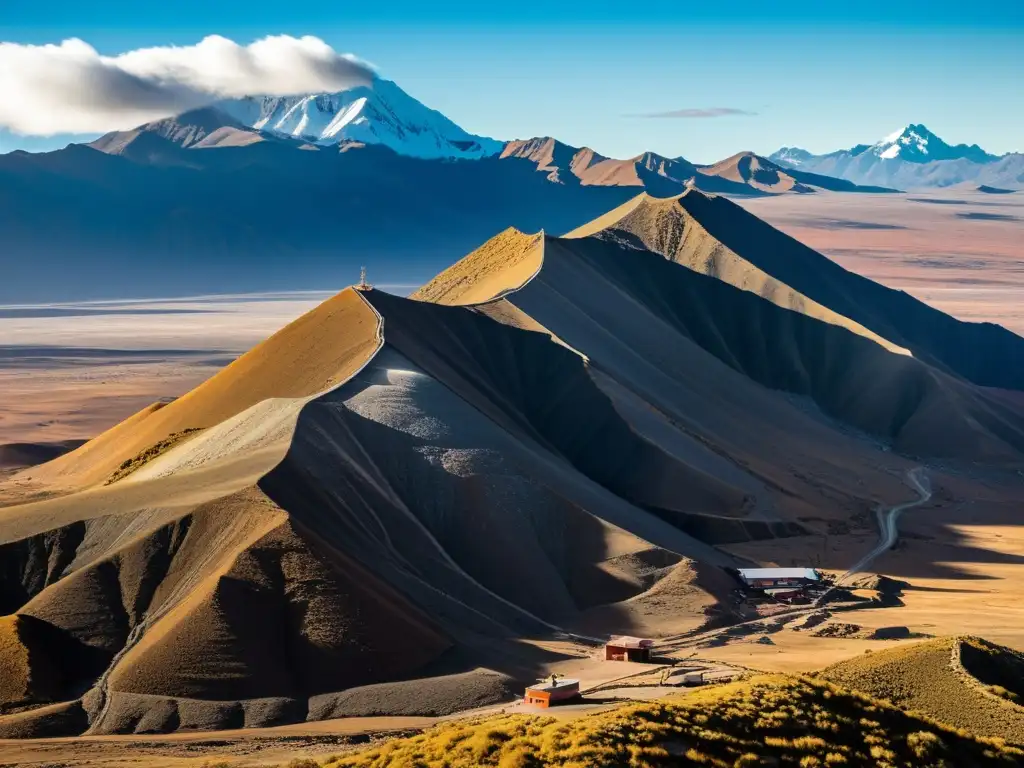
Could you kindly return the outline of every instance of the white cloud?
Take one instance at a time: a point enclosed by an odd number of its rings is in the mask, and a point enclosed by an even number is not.
[[[221,36],[208,36],[194,46],[145,48],[110,57],[101,55],[91,46],[79,39],[68,39],[57,45],[26,45],[0,42],[0,127],[22,134],[47,136],[62,133],[95,133],[128,128],[225,98],[252,95],[287,95],[311,92],[329,92],[369,82],[373,76],[370,66],[350,55],[341,54],[316,37],[271,36],[243,46]]]

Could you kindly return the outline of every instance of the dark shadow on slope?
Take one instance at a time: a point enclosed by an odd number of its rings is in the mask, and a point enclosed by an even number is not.
[[[635,593],[635,587],[598,567],[608,556],[600,522],[530,475],[511,446],[499,452],[495,446],[464,440],[458,424],[451,424],[446,437],[424,440],[359,415],[339,403],[322,404],[346,422],[356,440],[366,449],[367,459],[387,477],[391,490],[465,573],[495,594],[545,620],[558,623],[579,610],[606,599],[624,599]],[[443,467],[445,455],[459,461],[458,474]],[[416,569],[414,550],[404,549],[406,565]],[[387,533],[397,547],[403,537],[393,528]]]
[[[86,526],[85,522],[76,522],[66,526],[23,539],[0,545],[0,616],[14,613],[45,588],[59,580],[74,559],[85,536]]]
[[[746,520],[710,515],[676,512],[651,507],[647,507],[650,511],[694,537],[714,545],[724,545],[745,542],[794,537],[807,535],[807,530],[795,522],[783,521]]]
[[[683,511],[742,514],[747,501],[741,492],[672,458],[634,432],[586,372],[582,358],[541,334],[525,332],[464,309],[413,301],[374,291],[366,296],[385,318],[388,342],[422,368],[502,426],[535,442],[562,456],[578,470],[622,498],[639,505],[647,504]]]
[[[923,455],[944,455],[971,458],[1009,456],[1024,449],[1024,412],[1003,400],[935,370],[912,357],[891,353],[865,337],[779,306],[715,278],[681,267],[647,250],[629,246],[627,242],[586,238],[551,241],[546,259],[561,258],[568,250],[659,317],[728,365],[765,386],[811,397],[826,413],[871,434],[891,439],[902,450]]]
[[[724,198],[687,193],[678,202],[714,237],[751,263],[808,297],[842,315],[854,320],[892,342],[911,349],[918,358],[937,365],[979,384],[1024,390],[1024,339],[999,326],[989,323],[970,323],[957,320],[900,291],[893,290],[850,272]]]

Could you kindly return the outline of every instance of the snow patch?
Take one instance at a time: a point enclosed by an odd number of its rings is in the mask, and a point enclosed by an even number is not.
[[[879,143],[880,145],[885,144],[891,144],[897,142],[906,130],[906,128],[902,128],[888,135],[882,139]]]
[[[367,103],[367,97],[361,97],[339,112],[326,128],[323,134],[325,138],[333,138],[347,125],[357,119]]]

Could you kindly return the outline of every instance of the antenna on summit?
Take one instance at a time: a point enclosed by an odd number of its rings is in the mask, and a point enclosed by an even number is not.
[[[367,271],[364,265],[361,269],[360,278],[360,282],[357,287],[359,290],[364,291],[370,290],[372,287],[367,281]]]

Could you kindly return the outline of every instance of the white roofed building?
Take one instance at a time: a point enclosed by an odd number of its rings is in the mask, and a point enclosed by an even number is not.
[[[740,577],[747,586],[758,589],[764,589],[784,587],[792,587],[813,586],[821,583],[821,576],[816,569],[811,568],[789,567],[791,568],[763,568],[739,569]]]

